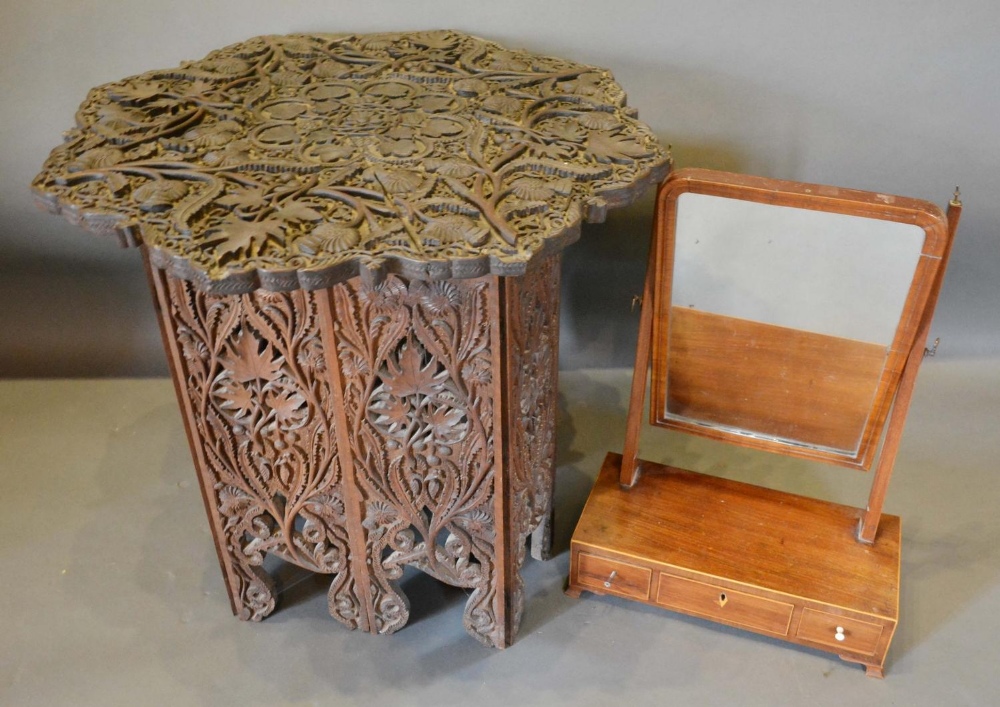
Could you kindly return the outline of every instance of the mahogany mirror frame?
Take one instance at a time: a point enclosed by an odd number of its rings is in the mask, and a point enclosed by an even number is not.
[[[882,442],[868,509],[859,528],[859,540],[873,541],[918,368],[924,352],[930,320],[939,292],[961,210],[957,195],[949,205],[947,217],[935,204],[920,200],[841,188],[700,169],[689,169],[676,170],[658,189],[647,270],[620,481],[623,486],[632,487],[639,477],[638,442],[647,373],[652,358],[650,424],[742,446],[864,470],[870,469]],[[747,435],[666,416],[668,351],[678,198],[685,192],[918,225],[925,233],[923,246],[856,451],[815,448],[764,437]]]

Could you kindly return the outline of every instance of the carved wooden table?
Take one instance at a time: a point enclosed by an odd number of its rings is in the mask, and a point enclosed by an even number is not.
[[[529,534],[536,556],[547,555],[553,492],[558,320],[559,249],[577,239],[581,220],[596,220],[666,175],[668,160],[655,138],[625,105],[625,93],[604,70],[500,47],[464,34],[444,31],[406,34],[258,37],[172,69],[155,71],[91,90],[64,144],[54,150],[33,185],[41,205],[82,226],[143,250],[187,432],[234,614],[259,621],[275,608],[275,584],[262,566],[265,553],[333,577],[328,597],[331,615],[352,628],[389,634],[406,624],[409,604],[396,583],[407,564],[470,591],[464,618],[469,633],[486,644],[503,647],[514,637],[524,604],[520,571]]]

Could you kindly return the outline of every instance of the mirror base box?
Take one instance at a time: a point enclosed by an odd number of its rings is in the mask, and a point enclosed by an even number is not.
[[[641,460],[642,483],[627,490],[618,485],[622,456],[609,452],[572,538],[568,594],[578,597],[582,591],[619,596],[832,653],[866,667],[867,674],[879,677],[898,620],[900,561],[900,518],[883,514],[874,544],[858,543],[859,509]]]

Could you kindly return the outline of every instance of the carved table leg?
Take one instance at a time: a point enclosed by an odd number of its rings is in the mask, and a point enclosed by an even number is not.
[[[540,560],[550,559],[552,546],[553,502],[555,479],[555,436],[557,407],[560,255],[555,255],[534,266],[523,277],[505,279],[505,313],[509,395],[507,422],[510,450],[511,476],[526,490],[524,501],[529,509],[526,521],[531,535],[532,556]]]
[[[332,426],[332,405],[322,346],[316,322],[316,305],[312,293],[257,293],[237,296],[205,295],[190,283],[166,276],[161,270],[148,269],[173,377],[215,542],[234,613],[243,619],[259,620],[270,614],[276,604],[273,579],[260,567],[267,552],[314,571],[332,574],[331,614],[352,628],[359,626],[360,610],[351,573],[340,468]]]
[[[497,277],[429,283],[391,276],[378,285],[366,285],[355,279],[331,289],[332,333],[336,346],[339,375],[335,387],[342,390],[340,441],[345,450],[345,473],[355,493],[353,510],[360,520],[355,548],[369,560],[371,595],[366,599],[375,631],[389,634],[404,625],[408,617],[407,601],[396,583],[405,565],[411,564],[445,582],[473,590],[466,612],[466,628],[481,641],[502,645],[492,608],[496,534],[493,500],[498,451],[494,445],[497,400],[494,391],[494,377],[499,369],[496,317]]]

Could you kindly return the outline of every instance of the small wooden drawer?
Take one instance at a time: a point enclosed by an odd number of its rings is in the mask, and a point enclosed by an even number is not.
[[[679,611],[780,636],[787,636],[793,608],[791,604],[744,593],[684,578],[663,574],[659,578],[656,601],[659,605]]]
[[[832,647],[841,650],[870,655],[875,653],[884,625],[851,619],[817,610],[804,608],[797,633],[799,639]]]
[[[582,552],[578,555],[577,570],[577,580],[579,584],[603,593],[609,593],[635,599],[648,600],[651,582],[651,569]]]

